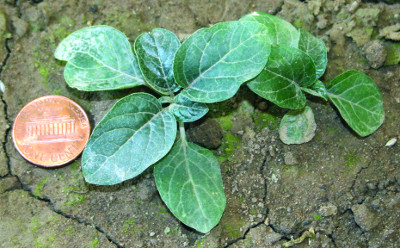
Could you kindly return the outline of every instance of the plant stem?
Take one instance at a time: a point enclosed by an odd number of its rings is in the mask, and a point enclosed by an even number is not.
[[[167,96],[163,96],[159,98],[159,102],[163,103],[161,104],[168,103],[172,103],[174,102],[174,98],[172,97]]]
[[[186,137],[184,125],[184,122],[180,121],[178,122],[179,124],[179,129],[181,138],[184,143],[186,143],[187,142]]]

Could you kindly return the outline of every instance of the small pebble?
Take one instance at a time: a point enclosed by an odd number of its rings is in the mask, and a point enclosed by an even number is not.
[[[4,83],[0,80],[0,90],[3,94],[5,90],[5,87]]]
[[[324,197],[322,197],[321,200],[323,202],[328,202],[330,200],[328,198]]]
[[[269,107],[268,106],[267,102],[263,101],[261,102],[259,102],[257,107],[259,107],[257,108],[261,110],[265,110]]]
[[[327,218],[327,216],[336,215],[337,211],[337,207],[334,205],[330,203],[327,203],[329,204],[320,207],[319,212],[322,216],[326,216]]]
[[[151,237],[155,236],[155,232],[150,232],[149,235]]]
[[[385,145],[386,147],[390,147],[395,145],[397,141],[397,138],[393,138],[389,140]]]
[[[89,10],[93,13],[97,13],[98,11],[98,6],[96,5],[91,5],[89,8]]]
[[[364,52],[367,60],[369,64],[372,68],[377,69],[383,66],[384,63],[387,55],[386,50],[382,42],[376,40],[368,43],[364,46]]]
[[[284,154],[284,160],[286,165],[293,165],[297,164],[297,161],[293,154],[291,152],[287,152],[285,153]]]
[[[369,190],[376,190],[377,186],[377,183],[375,182],[368,182],[367,181],[366,186]]]
[[[319,187],[319,188],[323,190],[327,190],[328,189],[327,186],[323,185]]]

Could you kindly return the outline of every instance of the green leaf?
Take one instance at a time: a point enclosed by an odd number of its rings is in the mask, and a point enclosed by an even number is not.
[[[134,46],[136,54],[137,55],[140,68],[146,81],[153,89],[162,94],[170,95],[179,90],[180,88],[175,82],[174,80],[172,67],[175,54],[181,44],[175,34],[167,30],[159,28],[155,28],[151,33],[142,33],[136,40]]]
[[[304,29],[300,29],[300,33],[299,48],[301,50],[308,54],[313,60],[316,68],[317,78],[319,78],[324,74],[327,64],[327,50],[325,44],[322,40],[317,38]]]
[[[378,88],[372,80],[366,74],[356,71],[348,71],[333,79],[327,86],[328,97],[337,108],[343,118],[354,131],[361,136],[366,136],[377,130],[384,121],[384,111],[382,97]]]
[[[88,183],[103,185],[109,185],[116,184],[134,177],[140,174],[147,168],[165,156],[171,148],[175,139],[177,129],[175,117],[168,111],[162,109],[161,105],[154,96],[144,93],[134,93],[118,101],[97,126],[94,130],[86,147],[83,153],[82,162],[82,168],[85,179]]]
[[[283,108],[296,109],[304,108],[306,99],[300,87],[307,87],[313,84],[316,79],[315,67],[311,58],[301,50],[295,48],[282,46],[272,46],[271,54],[264,70],[254,79],[249,82],[248,85],[251,90],[260,96],[270,101]]]
[[[170,152],[162,160],[158,162],[154,168],[154,174],[156,185],[162,199],[174,215],[181,221],[188,226],[193,228],[200,232],[205,233],[209,231],[218,224],[225,208],[226,202],[219,164],[211,151],[191,143],[179,139],[174,145]]]
[[[316,80],[315,83],[308,88],[302,87],[301,88],[303,91],[314,96],[319,97],[325,100],[326,101],[328,100],[327,95],[327,91],[325,85],[320,80]]]
[[[208,103],[223,101],[233,96],[237,91],[241,84],[259,74],[267,62],[270,51],[270,46],[268,37],[264,26],[258,23],[243,21],[239,22],[229,22],[219,23],[209,28],[198,30],[185,41],[178,50],[175,57],[174,66],[174,75],[177,83],[185,89],[180,93],[192,101]]]
[[[143,85],[144,81],[135,56],[132,52],[131,46],[126,36],[116,29],[106,26],[92,26],[73,32],[59,44],[55,52],[55,57],[60,60],[68,61],[65,68],[64,73],[65,80],[71,87],[86,91],[95,91],[120,89]]]
[[[246,15],[239,20],[251,21],[259,23],[265,26],[268,32],[268,36],[271,41],[272,45],[277,45],[288,46],[292,47],[297,48],[298,46],[300,35],[296,28],[288,22],[276,16],[261,12],[253,12],[253,13]]]
[[[306,106],[303,110],[292,110],[285,114],[280,124],[279,133],[280,138],[282,142],[289,145],[292,144],[300,144],[305,143],[311,140],[315,135],[316,125],[311,107]]]
[[[179,94],[174,98],[174,103],[169,106],[169,110],[174,114],[178,121],[187,122],[192,122],[197,120],[203,117],[208,111],[209,110],[207,106],[203,103],[194,102],[190,100],[181,94]]]

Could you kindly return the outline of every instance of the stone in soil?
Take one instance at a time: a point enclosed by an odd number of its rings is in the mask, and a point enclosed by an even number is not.
[[[382,42],[380,41],[375,40],[368,43],[364,46],[364,50],[365,56],[370,66],[375,69],[382,67],[386,59],[387,54]]]
[[[214,149],[218,148],[221,144],[223,136],[222,130],[220,126],[217,121],[210,119],[205,119],[195,123],[196,124],[191,124],[190,128],[186,131],[188,140],[202,146],[210,149]]]
[[[376,227],[379,222],[376,217],[377,217],[372,211],[368,209],[368,207],[364,204],[360,204],[362,205],[355,205],[351,208],[354,214],[355,222],[360,226],[363,231],[369,231]]]

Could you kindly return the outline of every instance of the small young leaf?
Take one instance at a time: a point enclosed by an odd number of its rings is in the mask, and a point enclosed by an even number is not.
[[[325,85],[320,80],[316,80],[315,83],[308,88],[304,87],[301,87],[301,89],[305,92],[314,96],[319,97],[325,100],[326,101],[328,100],[327,95],[327,91]]]
[[[327,86],[328,97],[337,108],[343,118],[352,129],[361,136],[366,136],[372,133],[380,127],[384,120],[384,111],[382,97],[378,88],[372,80],[366,74],[356,71],[348,71],[333,79]]]
[[[111,27],[105,26],[92,26],[75,31],[62,41],[58,46],[55,52],[55,57],[60,60],[68,61],[64,71],[64,76],[66,81],[71,87],[86,91],[95,91],[120,89],[143,85],[144,81],[135,56],[132,52],[131,46],[126,36],[119,31]]]
[[[175,34],[167,30],[159,28],[155,28],[151,33],[142,33],[136,40],[134,46],[136,54],[137,55],[140,68],[146,81],[153,89],[162,94],[169,95],[181,88],[174,82],[172,66],[175,54],[181,44]]]
[[[254,79],[249,82],[248,85],[251,90],[260,96],[270,101],[283,108],[296,109],[304,108],[306,99],[300,88],[303,87],[307,87],[313,84],[316,79],[315,67],[311,58],[301,50],[295,48],[282,46],[272,46],[272,50],[268,61],[263,71]]]
[[[307,31],[303,29],[300,29],[299,49],[303,51],[310,56],[313,60],[316,68],[317,78],[319,78],[324,74],[327,64],[327,50],[325,44],[322,40],[315,37]]]
[[[282,142],[289,145],[292,144],[300,144],[305,143],[311,140],[315,135],[316,125],[311,107],[306,106],[303,110],[292,110],[285,114],[281,121],[279,131],[279,136]]]
[[[244,21],[236,22],[229,22],[219,23],[209,28],[198,30],[185,41],[178,50],[175,57],[174,66],[174,76],[178,84],[185,88],[181,94],[193,101],[208,103],[223,101],[233,96],[237,91],[241,84],[259,74],[267,62],[270,51],[270,45],[266,30],[263,25],[253,22]]]
[[[169,106],[169,110],[174,114],[178,121],[187,122],[192,122],[197,120],[203,117],[208,111],[209,110],[207,106],[203,103],[194,102],[190,100],[184,96],[180,94],[179,94],[174,98],[174,103]]]
[[[158,162],[154,168],[154,174],[156,185],[162,199],[174,215],[181,221],[188,226],[193,228],[200,232],[205,233],[209,231],[218,224],[225,208],[226,202],[219,164],[211,151],[189,142],[183,141],[180,138],[174,145],[170,152],[164,158]]]
[[[241,18],[241,20],[257,22],[260,23],[266,27],[268,32],[268,36],[271,41],[272,45],[277,45],[288,46],[296,48],[298,47],[299,39],[300,35],[296,28],[286,21],[276,16],[261,12],[255,12],[245,16]]]
[[[86,147],[83,153],[82,160],[82,169],[86,182],[101,185],[110,185],[119,183],[137,176],[168,153],[174,142],[177,130],[176,121],[173,115],[168,111],[163,110],[160,104],[154,96],[144,93],[134,93],[118,101],[97,126],[94,130]]]

